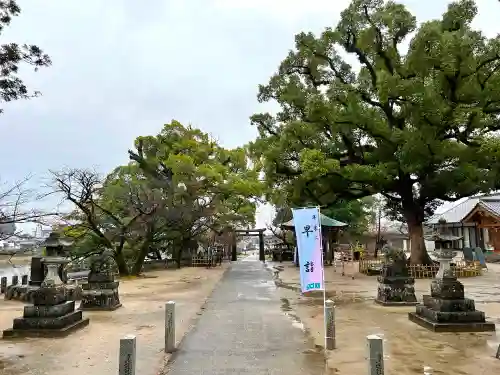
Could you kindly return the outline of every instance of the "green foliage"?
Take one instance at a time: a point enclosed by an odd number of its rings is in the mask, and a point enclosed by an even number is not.
[[[242,148],[228,150],[221,147],[205,133],[191,127],[185,127],[177,121],[165,125],[162,131],[155,137],[140,137],[135,141],[136,151],[129,151],[130,157],[139,167],[146,177],[151,179],[169,195],[170,210],[176,212],[183,231],[187,230],[204,231],[210,229],[220,230],[227,226],[254,225],[256,204],[253,198],[262,195],[262,185],[259,180],[257,171],[248,167],[248,161],[246,150]]]
[[[500,37],[489,39],[470,27],[477,10],[474,1],[464,0],[451,3],[441,19],[423,23],[419,28],[415,17],[402,5],[392,1],[372,0],[354,0],[342,13],[337,28],[328,28],[319,36],[308,33],[297,34],[295,49],[289,53],[267,85],[259,86],[259,101],[277,101],[282,109],[277,115],[263,114],[253,115],[252,122],[258,127],[259,137],[249,148],[265,173],[267,186],[293,201],[303,196],[320,205],[331,205],[340,200],[350,200],[381,193],[393,211],[403,215],[413,236],[411,256],[423,261],[424,253],[421,225],[427,215],[443,200],[452,200],[497,188],[499,184],[499,141],[494,132],[500,129],[498,118],[500,110]],[[344,60],[339,49],[355,57],[361,66],[358,72]],[[411,38],[408,51],[403,53],[402,43]],[[270,192],[269,199],[279,200]]]
[[[36,45],[21,45],[10,42],[0,45],[0,101],[4,103],[20,99],[28,99],[39,94],[38,92],[30,93],[26,85],[18,75],[19,69],[23,64],[32,66],[36,70],[41,67],[45,67],[51,65],[51,61],[48,55],[44,54],[42,50]],[[13,18],[19,16],[21,10],[15,0],[0,1],[0,33],[9,26]],[[0,107],[0,112],[4,111]]]
[[[209,231],[220,231],[228,227],[254,224],[256,204],[254,198],[262,195],[262,187],[257,171],[248,167],[246,150],[242,148],[231,150],[222,148],[206,134],[197,129],[186,127],[177,122],[165,125],[158,136],[139,137],[136,141],[136,150],[128,152],[131,160],[128,165],[116,167],[104,180],[90,170],[73,170],[54,173],[55,183],[61,193],[76,206],[76,210],[66,219],[75,223],[63,229],[65,235],[75,240],[74,255],[89,255],[111,248],[119,271],[122,275],[139,273],[146,257],[153,253],[156,257],[168,251],[180,263],[183,252],[196,250],[197,244],[196,240],[204,236]]]

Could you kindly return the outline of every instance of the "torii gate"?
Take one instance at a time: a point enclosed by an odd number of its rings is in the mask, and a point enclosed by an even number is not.
[[[264,233],[266,229],[253,229],[249,230],[240,229],[236,230],[233,230],[234,235],[232,245],[232,253],[231,260],[236,262],[237,258],[237,247],[236,234],[239,234],[252,237],[257,236],[259,237],[259,260],[265,263],[265,254],[264,237]]]

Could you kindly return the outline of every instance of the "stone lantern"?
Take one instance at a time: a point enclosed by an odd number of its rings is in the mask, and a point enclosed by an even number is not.
[[[69,261],[64,255],[64,249],[69,243],[61,239],[58,233],[52,232],[43,244],[46,248],[46,254],[42,259],[43,264],[47,269],[47,273],[40,287],[34,290],[32,294],[33,305],[24,306],[23,316],[14,319],[13,328],[3,331],[3,338],[20,337],[57,337],[64,336],[78,329],[86,326],[89,322],[89,318],[84,318],[81,311],[75,311],[75,302],[68,300],[68,293],[66,288],[61,279],[61,270]]]
[[[461,237],[451,235],[446,233],[445,220],[439,220],[441,230],[426,239],[435,241],[436,247],[436,251],[440,266],[435,278],[431,281],[431,295],[423,295],[423,303],[416,306],[416,312],[409,312],[409,319],[421,326],[435,332],[474,332],[495,331],[495,323],[486,322],[484,312],[476,310],[474,300],[464,297],[464,286],[455,276],[451,267],[451,262],[457,252],[453,247],[453,241],[461,240]]]
[[[63,284],[63,279],[65,279],[64,270],[64,266],[70,261],[65,257],[66,250],[64,249],[72,243],[61,238],[58,232],[51,232],[49,236],[42,245],[45,247],[45,255],[42,259],[42,261],[47,270],[44,280],[55,285]]]

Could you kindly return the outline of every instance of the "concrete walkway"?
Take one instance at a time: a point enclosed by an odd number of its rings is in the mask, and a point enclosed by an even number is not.
[[[275,288],[271,273],[253,256],[249,257],[233,264],[214,292],[196,326],[184,340],[169,367],[168,375],[192,375],[201,374],[220,375],[253,374],[320,375],[324,373],[324,365],[323,354],[312,351],[307,339],[301,329],[294,327],[291,319],[282,312],[280,300]]]

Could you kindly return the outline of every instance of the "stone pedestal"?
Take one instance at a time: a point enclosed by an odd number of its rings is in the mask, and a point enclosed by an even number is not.
[[[34,305],[25,306],[23,317],[14,319],[13,328],[3,331],[3,338],[22,337],[62,337],[67,335],[73,331],[88,325],[89,321],[88,318],[82,318],[82,311],[75,311],[75,302],[67,300],[66,288],[62,285],[56,285],[50,281],[33,291],[33,301]]]
[[[418,303],[415,295],[414,284],[414,280],[412,277],[396,276],[381,276],[377,276],[379,281],[377,297],[374,301],[380,305],[389,306],[413,306]]]
[[[423,300],[423,304],[417,304],[415,312],[409,313],[409,319],[423,327],[436,332],[476,332],[495,331],[495,323],[485,322],[485,316],[484,312],[475,310],[475,305],[472,299],[464,298],[464,287],[451,272],[449,260],[455,255],[447,249],[441,251],[440,258],[440,269],[437,275],[441,276],[432,280],[431,285],[431,295],[424,295]]]
[[[120,302],[118,288],[119,282],[114,280],[114,276],[111,272],[108,271],[104,272],[90,272],[88,278],[88,284],[82,284],[82,301],[79,310],[98,310],[111,311],[123,306]]]
[[[414,278],[410,277],[406,259],[402,253],[393,250],[391,253],[387,254],[386,259],[391,260],[391,262],[382,266],[381,273],[377,278],[379,283],[377,297],[375,300],[376,303],[386,306],[412,306],[417,304],[414,287]]]

